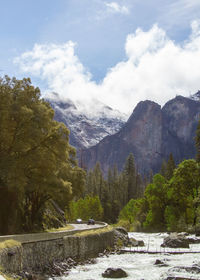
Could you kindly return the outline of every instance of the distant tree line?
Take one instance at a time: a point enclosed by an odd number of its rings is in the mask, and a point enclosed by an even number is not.
[[[144,187],[144,183],[141,177],[136,168],[134,158],[132,153],[127,158],[122,172],[119,173],[116,165],[108,169],[107,176],[104,176],[99,163],[97,163],[93,169],[88,171],[86,179],[86,183],[85,190],[83,194],[83,198],[86,197],[85,199],[81,199],[76,202],[75,201],[71,204],[69,209],[67,211],[67,216],[73,218],[86,218],[102,219],[107,222],[112,223],[116,223],[120,210],[127,204],[130,199],[135,199],[143,195]],[[94,199],[97,203],[97,198],[100,205],[96,209],[96,211],[90,211],[92,202]],[[83,212],[80,208],[85,209]],[[97,210],[99,208],[99,213]]]

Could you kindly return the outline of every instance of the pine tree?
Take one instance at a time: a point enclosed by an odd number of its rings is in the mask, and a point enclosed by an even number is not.
[[[165,178],[166,178],[167,170],[167,164],[166,160],[163,160],[161,165],[160,174]]]
[[[165,178],[168,180],[170,180],[172,178],[174,170],[176,167],[176,166],[172,153],[170,153],[166,168],[166,174]]]
[[[124,166],[124,171],[125,179],[127,183],[127,189],[128,193],[127,198],[128,196],[128,202],[131,198],[135,198],[137,197],[137,193],[136,176],[136,171],[134,157],[132,153],[131,153],[126,160],[125,167]]]
[[[196,141],[196,158],[197,162],[200,162],[200,122],[199,120],[196,132],[195,143]]]

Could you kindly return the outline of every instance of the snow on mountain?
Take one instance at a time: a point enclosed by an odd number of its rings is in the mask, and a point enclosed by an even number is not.
[[[66,124],[70,131],[70,144],[74,146],[78,149],[87,148],[97,144],[101,140],[106,136],[111,135],[117,132],[124,124],[127,120],[128,116],[116,110],[114,110],[110,107],[96,100],[91,103],[92,104],[87,105],[80,101],[75,103],[69,99],[62,101],[53,97],[52,99],[48,99],[55,111],[55,119],[62,122]]]

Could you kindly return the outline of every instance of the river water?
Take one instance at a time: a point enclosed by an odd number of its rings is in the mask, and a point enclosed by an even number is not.
[[[169,251],[177,251],[175,252],[185,251],[189,252],[196,251],[200,251],[200,244],[191,244],[189,249],[165,249],[160,247],[163,241],[163,238],[168,235],[159,233],[155,234],[139,233],[129,233],[129,236],[139,240],[142,239],[145,243],[145,247],[138,247],[137,251],[142,250],[155,251],[159,253],[153,254],[129,253],[118,255],[111,255],[108,257],[104,256],[104,257],[97,258],[97,263],[88,265],[78,266],[70,271],[69,275],[57,278],[61,280],[90,280],[105,279],[101,275],[108,267],[121,268],[127,272],[128,276],[127,278],[121,278],[121,279],[144,280],[163,280],[170,276],[174,276],[185,277],[195,279],[200,279],[200,274],[187,272],[183,269],[178,268],[181,266],[191,266],[196,264],[200,266],[200,254],[187,253],[183,254],[169,254]],[[160,266],[153,263],[158,259],[164,262],[165,266]],[[131,248],[134,250],[136,248]]]

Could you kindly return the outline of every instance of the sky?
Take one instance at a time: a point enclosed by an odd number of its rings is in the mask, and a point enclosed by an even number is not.
[[[139,101],[149,99],[163,105],[170,99],[178,95],[188,96],[198,91],[200,86],[200,0],[150,0],[146,1],[136,0],[37,0],[7,0],[1,2],[1,13],[0,22],[1,26],[0,57],[0,76],[7,75],[19,78],[30,77],[34,85],[40,87],[42,96],[64,100],[71,99],[84,110],[95,110],[95,105],[100,102],[129,115]],[[51,95],[54,91],[58,95]]]

